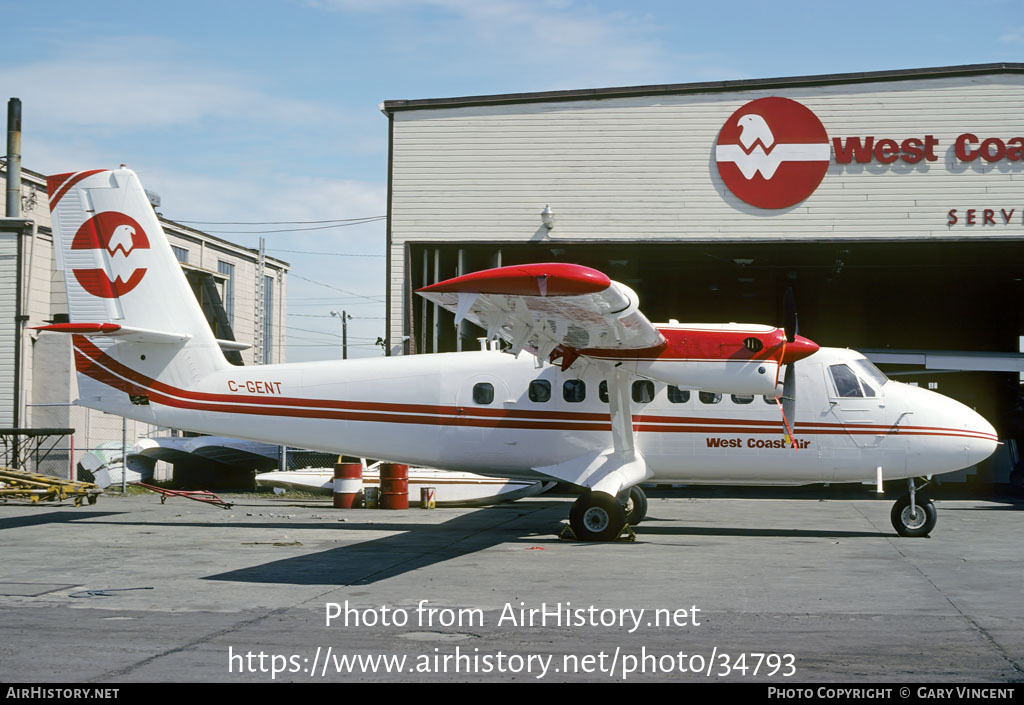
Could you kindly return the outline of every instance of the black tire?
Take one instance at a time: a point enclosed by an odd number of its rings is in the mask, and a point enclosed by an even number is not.
[[[1018,495],[1024,494],[1024,463],[1018,463],[1018,467],[1011,472],[1009,478],[1009,483],[1013,492]]]
[[[645,494],[639,486],[634,486],[629,489],[629,493],[624,508],[626,523],[632,526],[640,524],[646,516],[648,507],[648,502]]]
[[[573,505],[570,511],[570,526],[578,539],[584,541],[612,541],[618,537],[626,523],[625,513],[622,506],[615,497],[601,492],[591,492],[580,497]]]
[[[891,511],[891,523],[899,535],[907,537],[920,537],[927,536],[934,527],[937,520],[937,511],[931,498],[918,494],[915,501],[917,512],[917,517],[911,517],[910,502],[910,496],[907,494],[899,498],[895,503]]]

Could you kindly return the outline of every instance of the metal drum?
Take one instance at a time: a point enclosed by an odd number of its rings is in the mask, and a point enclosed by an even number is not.
[[[333,508],[354,508],[359,506],[358,498],[362,487],[362,463],[337,463],[334,467],[333,496]]]
[[[380,468],[381,509],[408,509],[408,465],[394,463],[381,463]]]

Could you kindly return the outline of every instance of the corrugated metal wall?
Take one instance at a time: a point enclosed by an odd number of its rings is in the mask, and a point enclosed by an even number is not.
[[[0,232],[0,428],[12,428],[16,419],[15,407],[15,391],[17,386],[15,382],[16,339],[17,285],[17,243],[19,234],[11,232]]]

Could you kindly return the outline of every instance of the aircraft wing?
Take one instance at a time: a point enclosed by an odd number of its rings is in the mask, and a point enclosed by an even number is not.
[[[455,313],[456,325],[465,319],[485,329],[489,338],[499,335],[510,343],[516,355],[525,348],[545,360],[557,348],[574,351],[598,348],[604,350],[647,350],[665,345],[665,338],[639,310],[637,295],[629,287],[611,280],[599,271],[579,265],[563,263],[544,263],[508,266],[476,272],[440,282],[417,290],[425,298]]]

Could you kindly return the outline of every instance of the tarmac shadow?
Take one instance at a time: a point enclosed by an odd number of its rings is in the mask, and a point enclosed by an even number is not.
[[[894,536],[894,533],[861,531],[821,530],[762,528],[699,527],[681,526],[649,526],[646,521],[637,528],[638,536],[647,535],[691,536],[717,536],[803,538],[885,538]]]
[[[535,544],[550,536],[550,532],[541,530],[541,536],[524,536],[523,525],[516,520],[554,508],[564,511],[564,503],[533,503],[529,509],[510,512],[489,508],[462,515],[440,524],[395,525],[390,528],[404,532],[380,538],[209,576],[205,580],[303,585],[367,585],[425,567],[507,543]],[[364,528],[379,530],[383,528],[379,523]],[[527,522],[540,524],[535,516]]]
[[[0,520],[0,530],[56,523],[65,523],[120,515],[125,512],[68,511],[58,511],[4,518]]]

